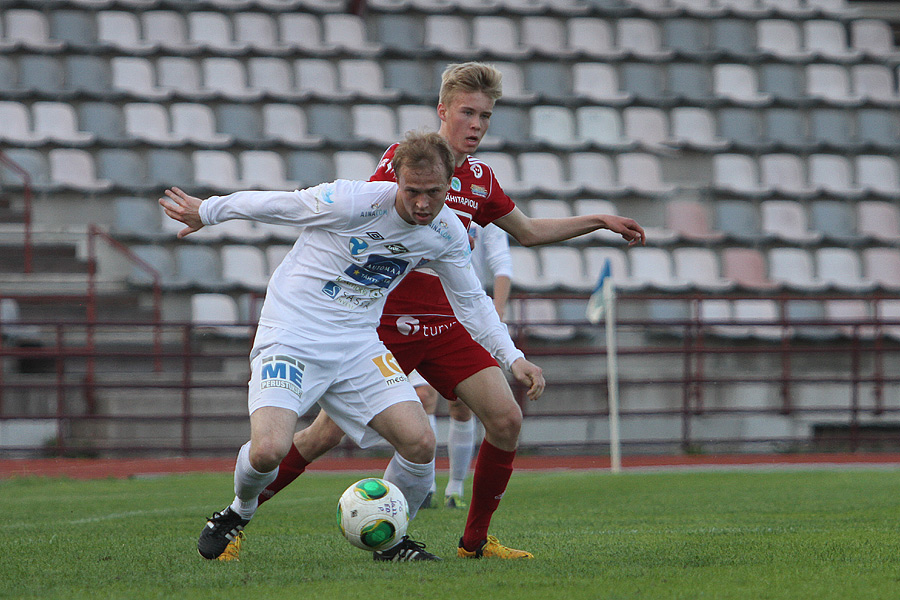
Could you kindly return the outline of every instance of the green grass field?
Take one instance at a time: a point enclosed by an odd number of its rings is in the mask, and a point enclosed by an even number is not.
[[[260,509],[247,531],[248,540],[240,563],[205,562],[196,552],[196,539],[207,515],[231,501],[231,478],[227,474],[172,476],[148,479],[79,481],[35,478],[0,481],[5,516],[0,527],[0,598],[138,598],[393,599],[747,599],[891,599],[900,597],[900,473],[889,470],[628,473],[617,476],[599,472],[516,473],[491,530],[508,544],[535,552],[535,561],[456,560],[455,549],[466,515],[447,509],[421,511],[410,531],[446,561],[426,564],[382,564],[343,541],[333,520],[336,502],[344,488],[358,478],[353,474],[309,474]]]

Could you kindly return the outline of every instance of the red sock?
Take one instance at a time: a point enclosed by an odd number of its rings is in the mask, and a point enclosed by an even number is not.
[[[502,450],[484,440],[481,445],[475,465],[470,508],[462,541],[463,547],[470,551],[476,548],[478,544],[486,538],[492,516],[498,507],[513,470],[512,464],[516,453]]]
[[[264,489],[260,494],[258,500],[260,505],[269,499],[292,482],[303,473],[305,469],[310,463],[299,452],[293,444],[288,453],[279,466],[279,470],[275,480]]]

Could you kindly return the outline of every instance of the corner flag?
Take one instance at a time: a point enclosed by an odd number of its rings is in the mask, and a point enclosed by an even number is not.
[[[611,472],[618,473],[621,469],[621,450],[619,416],[618,381],[616,349],[615,316],[615,292],[611,274],[611,265],[610,260],[606,259],[602,268],[596,288],[589,299],[586,311],[586,317],[593,324],[598,324],[605,316],[609,419]]]

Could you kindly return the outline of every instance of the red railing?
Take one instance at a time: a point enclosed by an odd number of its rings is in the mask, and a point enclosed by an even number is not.
[[[33,268],[32,220],[32,203],[33,197],[31,176],[26,170],[12,160],[4,153],[0,150],[0,162],[19,175],[23,181],[23,227],[24,231],[23,254],[23,273],[31,273]]]
[[[198,431],[215,423],[217,432],[242,432],[247,423],[245,408],[249,324],[239,324],[245,334],[233,336],[227,327],[179,323],[102,322],[95,319],[69,323],[21,323],[43,328],[43,347],[0,346],[5,375],[0,380],[0,422],[35,420],[55,423],[55,440],[47,448],[7,444],[0,453],[100,454],[151,453],[202,454],[234,452],[235,442],[204,438]],[[621,318],[617,324],[623,339],[646,335],[641,344],[622,343],[617,351],[623,363],[633,357],[657,365],[680,365],[676,371],[658,366],[643,372],[625,367],[620,371],[619,389],[638,398],[643,390],[662,389],[668,401],[653,405],[624,401],[620,412],[623,422],[639,423],[660,418],[680,420],[679,433],[664,439],[631,435],[622,439],[625,449],[680,447],[684,452],[700,447],[771,444],[799,447],[810,445],[809,436],[705,436],[694,431],[704,419],[760,416],[775,418],[818,417],[837,420],[848,428],[843,441],[851,449],[861,448],[865,423],[889,423],[900,414],[900,407],[887,404],[885,389],[899,389],[900,375],[885,372],[885,360],[897,361],[900,344],[884,335],[886,327],[900,327],[900,322],[877,319],[838,323],[831,321],[703,321],[692,319],[661,321]],[[607,375],[601,366],[607,349],[590,337],[590,326],[582,320],[560,323],[511,323],[519,344],[537,364],[559,357],[585,361],[576,378],[547,371],[549,388],[560,399],[570,390],[589,395],[590,401],[572,408],[522,402],[528,420],[567,419],[574,423],[601,422],[609,415],[605,400]],[[83,428],[86,423],[157,427],[177,425],[177,434],[148,441],[137,435],[111,440],[73,435],[73,424]],[[705,398],[710,391],[743,387],[777,387],[780,401],[766,406],[709,404]],[[736,340],[712,334],[721,327],[777,326],[784,335],[775,340]],[[848,327],[849,336],[814,345],[786,334],[797,326]],[[140,348],[117,349],[114,345],[97,346],[93,336],[131,330],[136,338],[152,329],[154,343]],[[528,327],[574,327],[589,334],[566,342],[540,342],[527,335]],[[525,439],[522,446],[537,452],[576,446],[602,452],[606,441],[593,439],[530,443]],[[795,393],[806,385],[841,387],[841,393],[815,404],[798,404]],[[736,361],[766,359],[773,372],[738,373],[713,366],[724,359]],[[810,371],[796,363],[811,356],[829,358],[833,364],[829,372]],[[41,374],[21,373],[10,367],[13,359],[44,363]],[[43,411],[20,400],[26,392],[44,399]],[[114,406],[126,407],[118,413],[107,410],[96,398],[115,399]],[[208,402],[214,396],[214,408],[202,408],[197,402]],[[624,297],[623,301],[644,301],[648,297]],[[171,406],[161,413],[158,407],[166,402]],[[220,366],[201,367],[210,361]]]

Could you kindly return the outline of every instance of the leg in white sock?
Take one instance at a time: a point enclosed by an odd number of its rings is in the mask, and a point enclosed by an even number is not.
[[[397,485],[407,500],[410,520],[414,518],[423,501],[428,493],[429,487],[434,480],[434,459],[426,464],[418,464],[410,462],[395,452],[394,456],[385,470],[384,479]]]
[[[464,421],[450,420],[448,439],[448,445],[450,476],[445,492],[445,496],[456,494],[464,497],[464,481],[468,474],[474,453],[475,431],[475,418]]]
[[[435,437],[437,437],[437,431],[436,416],[433,414],[429,414],[428,417],[429,423],[431,427],[435,434]],[[436,482],[433,477],[429,491],[432,494],[436,492]]]
[[[239,451],[235,467],[234,480],[234,486],[236,497],[231,505],[232,509],[245,519],[250,519],[255,512],[258,505],[258,495],[276,478],[278,471],[277,466],[273,471],[266,473],[261,473],[253,468],[250,463],[249,456],[251,443],[247,442]]]

